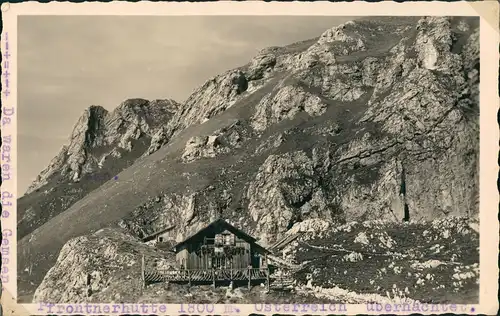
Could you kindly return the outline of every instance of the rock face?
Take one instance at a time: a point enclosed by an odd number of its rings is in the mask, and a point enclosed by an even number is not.
[[[169,133],[172,135],[191,125],[203,123],[207,120],[220,113],[232,106],[242,93],[243,94],[248,88],[248,81],[243,72],[239,70],[233,70],[227,72],[208,81],[194,92],[183,105],[181,111],[176,112],[168,125]]]
[[[307,92],[299,86],[290,85],[275,90],[276,94],[269,94],[265,96],[256,108],[256,111],[253,120],[253,126],[255,130],[263,131],[268,127],[274,124],[282,121],[286,119],[293,119],[299,112],[304,112],[312,116],[320,116],[326,112],[327,104],[318,96]]]
[[[306,218],[322,218],[330,221],[337,216],[336,209],[327,198],[327,197],[315,175],[313,161],[302,151],[276,155],[270,155],[259,169],[254,179],[250,183],[247,193],[249,214],[253,221],[257,223],[256,230],[265,234],[261,238],[263,244],[268,244],[269,234],[272,239],[278,233],[284,233],[296,223]],[[279,209],[279,212],[270,212],[271,209]]]
[[[23,237],[52,217],[63,211],[73,203],[104,182],[110,180],[118,173],[129,166],[141,155],[145,152],[154,151],[160,145],[162,127],[168,122],[179,105],[173,100],[158,100],[150,101],[142,99],[130,99],[123,102],[111,113],[99,106],[92,106],[86,109],[75,125],[67,144],[63,146],[58,155],[54,158],[46,169],[41,172],[18,203],[19,220],[18,225],[18,238]]]
[[[142,254],[145,258],[146,269],[150,269],[161,261],[165,262],[174,260],[171,255],[154,251],[140,241],[119,230],[103,229],[91,235],[79,237],[71,240],[61,249],[57,264],[48,272],[44,281],[38,288],[34,295],[33,302],[72,302],[76,303],[89,302],[110,302],[123,303],[137,300],[140,295],[141,281],[141,266]]]
[[[270,244],[300,222],[321,219],[330,223],[376,219],[397,222],[404,220],[427,220],[454,215],[474,217],[478,212],[478,192],[479,114],[478,93],[479,67],[478,20],[474,18],[425,17],[421,18],[394,17],[361,19],[332,28],[317,38],[283,47],[263,50],[249,64],[209,80],[178,108],[168,124],[154,134],[154,143],[145,156],[120,174],[120,181],[105,184],[73,205],[55,221],[49,221],[37,230],[35,239],[23,238],[19,247],[30,249],[40,261],[33,275],[20,274],[19,289],[29,292],[31,282],[39,284],[48,269],[55,263],[57,255],[64,242],[98,228],[119,224],[135,236],[141,237],[166,226],[175,226],[172,239],[180,240],[220,216],[258,238],[263,245]],[[18,271],[24,271],[28,260],[21,253]],[[58,222],[78,222],[71,227],[59,228]],[[92,137],[94,143],[106,138]],[[58,234],[57,242],[50,237]]]

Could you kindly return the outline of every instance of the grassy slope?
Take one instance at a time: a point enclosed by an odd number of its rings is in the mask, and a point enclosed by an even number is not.
[[[382,295],[405,297],[424,302],[435,303],[477,303],[479,292],[478,278],[479,246],[479,239],[477,234],[473,232],[458,218],[450,218],[427,223],[388,223],[378,222],[352,223],[339,227],[323,236],[312,236],[296,243],[294,251],[296,262],[309,262],[307,268],[298,273],[298,279],[306,282],[308,272],[313,275],[313,285],[326,288],[337,287],[360,293],[374,293]],[[344,259],[351,253],[360,253],[363,259],[354,262]],[[469,272],[469,277],[462,280],[458,279],[457,274]],[[366,236],[365,243],[361,243],[362,234]],[[425,266],[425,263],[440,264]]]

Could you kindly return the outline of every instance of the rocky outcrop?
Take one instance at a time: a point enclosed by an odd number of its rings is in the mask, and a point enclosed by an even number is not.
[[[74,303],[93,302],[113,302],[117,303],[135,301],[140,297],[141,279],[141,260],[144,255],[146,265],[146,269],[150,270],[159,265],[165,265],[174,261],[173,255],[158,252],[134,238],[119,230],[104,229],[93,234],[72,239],[62,248],[56,265],[52,267],[34,294],[33,302],[70,302]]]
[[[210,157],[215,157],[219,151],[220,153],[225,149],[221,147],[220,141],[217,136],[211,136],[199,137],[201,136],[191,138],[186,145],[185,150],[181,158],[182,158],[184,162],[190,162],[195,160],[199,158]]]
[[[269,237],[272,240],[292,227],[294,223],[302,221],[302,219],[312,217],[330,220],[335,216],[334,210],[325,195],[315,174],[312,160],[306,156],[304,152],[293,152],[278,156],[272,155],[268,157],[257,173],[254,180],[250,183],[247,193],[249,214],[253,221],[257,223],[257,231],[262,232],[261,239],[263,244],[269,244]]]
[[[178,132],[189,126],[202,123],[227,109],[231,107],[248,88],[248,80],[243,72],[239,70],[233,70],[219,76],[212,78],[194,92],[182,106],[180,110],[175,113],[168,125],[168,129],[171,136]]]
[[[285,47],[262,50],[249,64],[211,79],[198,89],[175,113],[164,130],[147,132],[141,120],[136,121],[137,129],[127,134],[130,140],[138,131],[154,135],[153,155],[138,161],[123,173],[123,181],[103,186],[60,215],[81,225],[64,231],[53,222],[46,223],[37,233],[45,238],[35,244],[22,240],[20,246],[44,255],[39,271],[52,264],[62,242],[97,227],[119,223],[134,236],[141,237],[166,226],[173,226],[172,239],[181,240],[219,216],[259,238],[262,244],[270,244],[301,222],[323,220],[333,227],[340,222],[378,220],[393,222],[436,219],[453,215],[470,216],[477,214],[479,133],[478,83],[479,77],[478,21],[472,18],[416,17],[358,19],[333,28],[317,38]],[[20,288],[34,278],[20,274]],[[57,245],[52,242],[50,235],[61,234]],[[101,136],[94,136],[92,142],[104,141]],[[21,256],[19,260],[22,268],[27,261]],[[105,208],[107,216],[100,214]]]
[[[261,53],[252,59],[251,63],[248,68],[246,72],[246,77],[250,80],[258,80],[263,78],[269,75],[269,74],[273,69],[276,64],[277,60],[276,56],[272,54]]]
[[[74,181],[79,179],[81,170],[86,157],[85,146],[90,148],[104,145],[102,132],[106,117],[110,114],[107,110],[100,106],[92,106],[86,109],[75,125],[69,139],[69,144],[64,146],[56,157],[50,162],[49,166],[40,173],[36,179],[27,190],[26,195],[47,184],[51,176],[56,172],[60,172],[64,175],[68,175],[68,178]]]
[[[226,127],[219,129],[210,135],[208,136],[195,136],[190,138],[186,144],[181,159],[183,162],[187,163],[204,158],[213,158],[219,155],[230,153],[232,149],[239,149],[244,139],[248,139],[248,135],[246,135],[244,127],[243,130],[237,120],[236,122]]]
[[[152,136],[150,145],[149,147],[143,155],[143,156],[147,156],[155,152],[164,145],[168,143],[169,139],[168,133],[165,126],[161,126],[156,133]]]
[[[303,88],[291,86],[286,86],[274,92],[274,91],[264,97],[261,102],[257,105],[255,114],[253,120],[253,127],[257,130],[261,131],[266,129],[270,125],[277,123],[285,119],[293,119],[299,112],[303,111],[312,116],[319,116],[325,113],[327,105],[322,100],[319,96],[306,92]]]

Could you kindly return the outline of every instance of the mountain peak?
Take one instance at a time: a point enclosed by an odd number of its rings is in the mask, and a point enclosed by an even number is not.
[[[105,160],[108,155],[120,157],[119,150],[132,152],[133,142],[144,136],[150,139],[164,126],[179,107],[178,103],[170,99],[159,99],[151,101],[140,98],[132,98],[124,101],[111,112],[99,105],[92,105],[85,109],[74,125],[67,144],[63,146],[60,152],[27,190],[26,194],[30,193],[48,183],[48,179],[58,173],[68,177],[73,181],[79,181],[82,173],[88,173],[102,165],[101,160]],[[105,147],[109,148],[106,154],[102,152]]]
[[[69,140],[69,146],[70,148],[81,142],[82,143],[88,146],[94,146],[99,145],[94,142],[98,141],[98,135],[102,130],[109,112],[101,106],[91,105],[93,106],[88,107],[80,117],[74,127]]]
[[[30,232],[35,222],[42,223],[46,219],[26,216],[25,211],[38,207],[46,210],[43,212],[36,212],[40,216],[45,215],[49,218],[60,211],[59,207],[65,208],[78,199],[90,188],[98,187],[101,183],[121,171],[146,152],[151,153],[165,143],[165,137],[162,133],[164,127],[179,107],[178,103],[171,99],[149,101],[145,99],[136,98],[125,100],[111,112],[98,105],[92,105],[85,109],[75,124],[67,142],[44,170],[37,177],[25,193],[27,199],[21,199],[18,207],[21,220],[18,224],[20,235]],[[60,187],[68,186],[67,190],[72,193],[63,198],[60,197],[44,206],[43,201],[48,202],[55,186]],[[39,206],[33,206],[39,202],[30,203],[31,198],[30,194],[38,195],[38,190],[45,188],[41,196],[43,200]],[[25,200],[32,205],[22,205]],[[80,188],[74,187],[76,182]]]
[[[149,100],[144,99],[140,98],[130,98],[132,99],[127,99],[119,104],[119,106],[114,110],[129,109],[134,110],[142,109],[148,106],[149,104]]]
[[[107,113],[109,112],[103,107],[99,105],[92,105],[88,107],[84,112],[94,113],[98,114]]]
[[[159,99],[149,100],[141,98],[131,98],[123,101],[119,105],[114,111],[118,111],[127,109],[139,112],[142,111],[152,111],[155,109],[162,108],[167,109],[173,112],[181,105],[174,100],[170,99]]]

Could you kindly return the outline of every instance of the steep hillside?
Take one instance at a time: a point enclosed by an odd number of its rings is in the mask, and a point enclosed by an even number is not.
[[[303,222],[294,227],[293,231],[304,231],[297,239],[283,250],[286,257],[293,262],[302,262],[306,267],[295,275],[298,282],[313,288],[318,287],[320,293],[326,294],[330,293],[335,294],[335,289],[344,289],[358,293],[371,293],[393,298],[407,298],[428,303],[449,303],[462,304],[478,302],[479,296],[479,235],[468,224],[464,218],[448,217],[428,222],[407,222],[401,223],[377,221],[353,222],[340,226],[324,225],[323,229],[312,229]]]
[[[294,274],[293,293],[274,291],[267,292],[257,284],[249,290],[244,286],[232,291],[227,287],[196,286],[188,289],[185,285],[170,284],[167,288],[164,284],[151,284],[141,292],[140,275],[141,256],[145,256],[146,269],[174,265],[173,254],[159,251],[142,243],[121,230],[104,229],[94,234],[75,238],[64,245],[55,266],[51,268],[34,295],[34,302],[111,302],[180,303],[184,302],[237,303],[259,303],[263,301],[276,303],[315,302],[321,303],[332,302],[354,303],[385,302],[399,303],[417,301],[425,303],[477,303],[479,290],[479,236],[467,224],[463,218],[450,217],[429,222],[407,222],[403,223],[377,221],[353,222],[343,225],[335,226],[330,222],[319,219],[308,220],[295,224],[286,235],[299,234],[297,238],[282,250],[283,256],[288,261],[302,264],[303,268]]]
[[[67,144],[63,146],[59,153],[41,173],[28,189],[25,195],[18,200],[18,238],[22,238],[44,223],[64,210],[106,181],[112,180],[119,172],[128,167],[140,156],[156,149],[163,144],[159,140],[164,127],[179,106],[174,100],[161,100],[149,101],[141,99],[130,99],[122,103],[111,113],[99,106],[92,106],[86,109],[75,125]]]
[[[173,116],[160,138],[165,145],[120,173],[117,180],[107,182],[19,242],[19,292],[30,295],[54,263],[61,248],[68,240],[110,226],[120,226],[138,238],[165,226],[174,225],[177,241],[218,217],[223,217],[257,237],[263,245],[270,244],[299,222],[313,218],[322,218],[332,223],[378,219],[387,221],[426,220],[453,215],[472,216],[477,215],[479,134],[478,129],[479,32],[477,18],[378,18],[349,22],[326,31],[318,38],[282,48],[265,49],[248,64],[209,80],[192,95]],[[31,260],[38,263],[30,273],[24,272]]]

